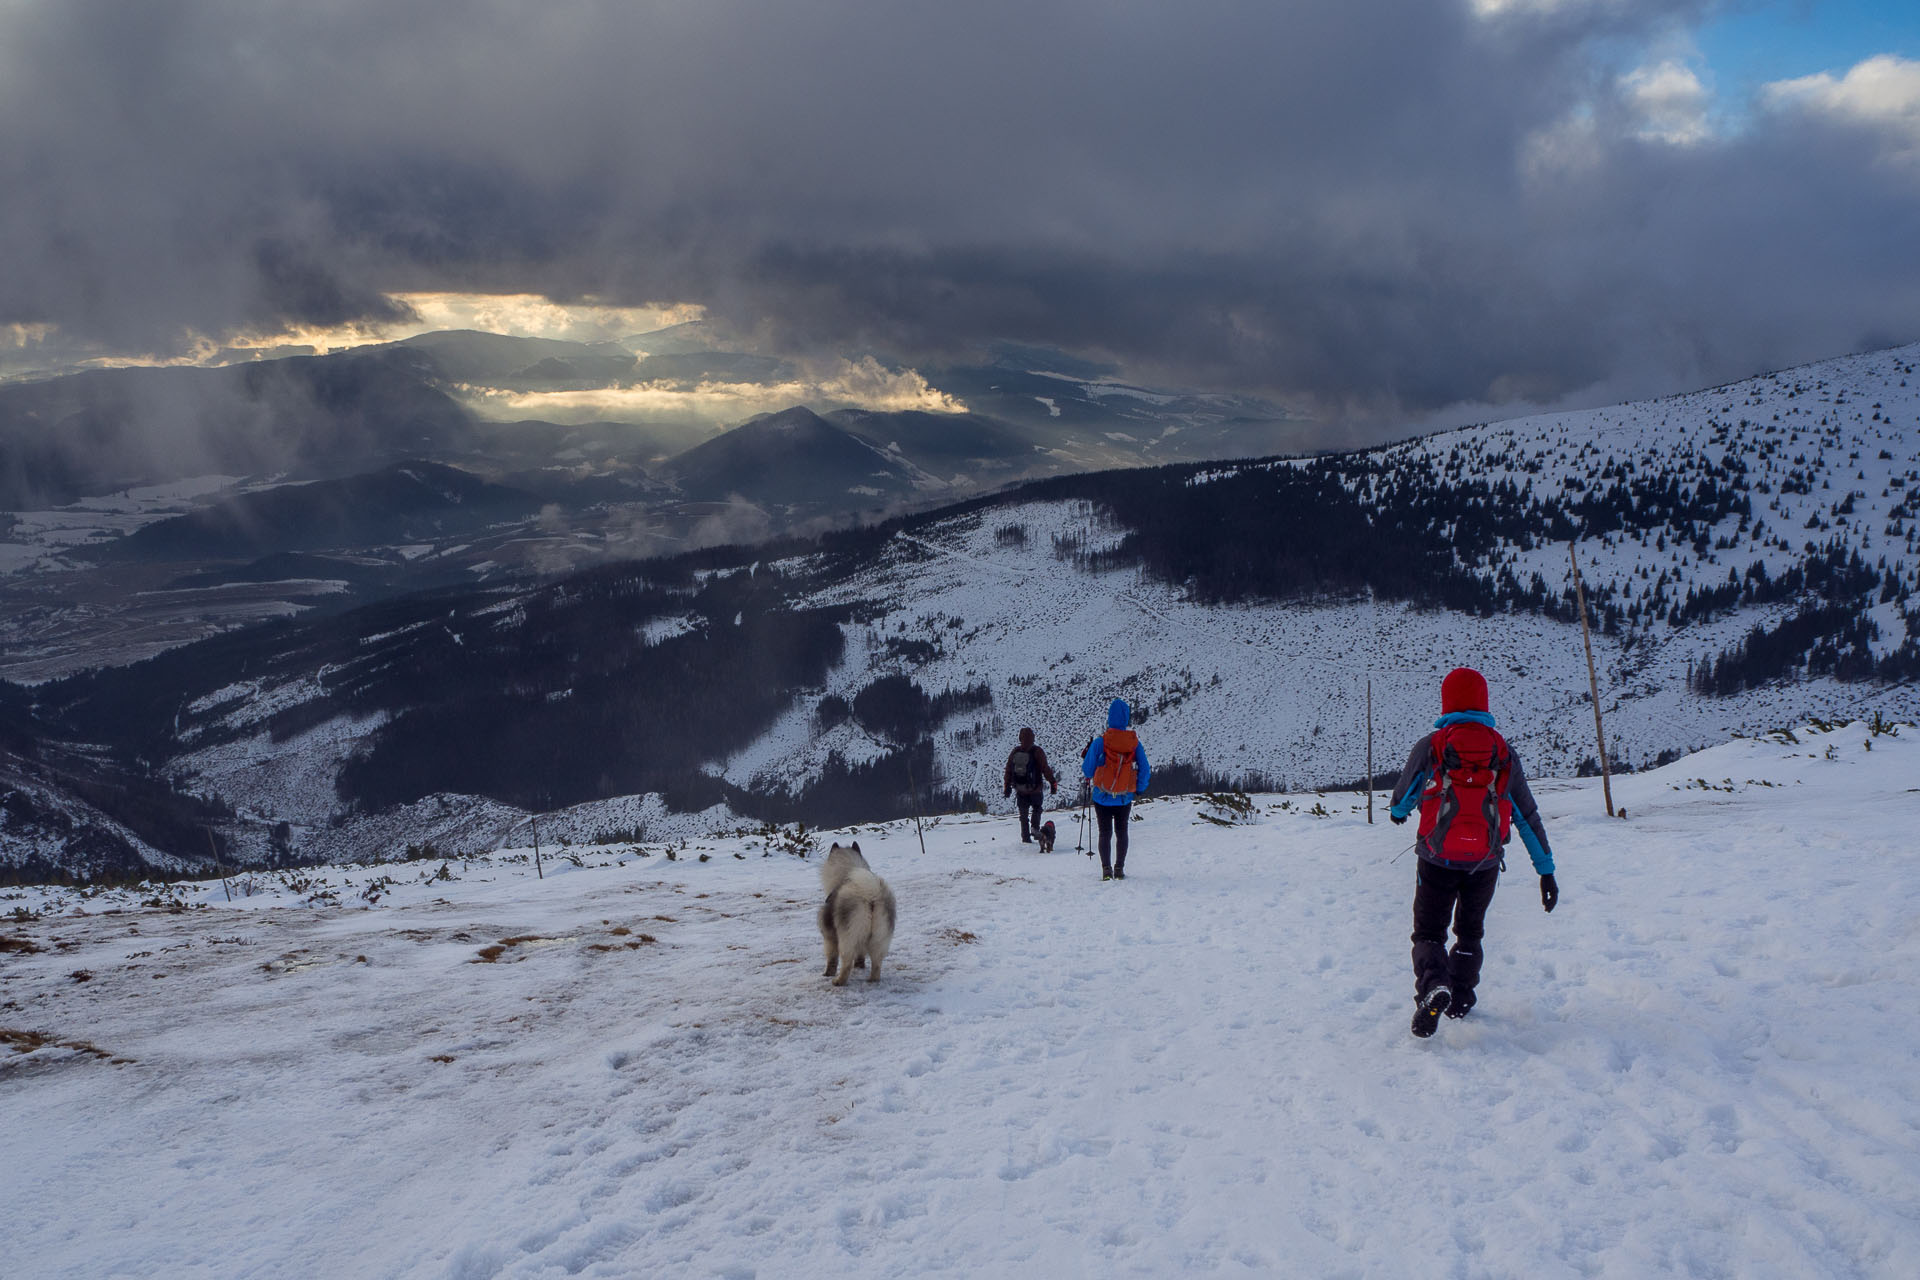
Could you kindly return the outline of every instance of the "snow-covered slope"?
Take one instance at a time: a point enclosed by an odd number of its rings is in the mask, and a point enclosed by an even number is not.
[[[693,678],[726,688],[778,660],[779,632],[838,626],[838,657],[759,700],[766,716],[690,764],[708,775],[675,814],[660,796],[569,785],[564,802],[457,774],[398,796],[439,821],[449,849],[488,849],[537,806],[571,839],[619,829],[683,837],[739,824],[739,813],[804,816],[812,793],[870,766],[861,813],[905,812],[902,743],[846,709],[879,680],[906,676],[928,695],[955,694],[911,786],[1000,806],[999,775],[1015,729],[1026,724],[1068,769],[1115,694],[1129,698],[1164,785],[1225,780],[1298,787],[1355,783],[1368,771],[1366,706],[1371,683],[1375,773],[1388,773],[1437,711],[1439,676],[1465,662],[1489,675],[1495,711],[1534,773],[1574,773],[1598,754],[1567,551],[1575,539],[1598,628],[1594,641],[1611,758],[1626,767],[1805,717],[1920,716],[1920,522],[1920,346],[1839,360],[1665,401],[1506,421],[1351,455],[1068,477],[841,537],[802,553],[748,549],[555,584],[399,603],[367,618],[366,635],[289,631],[281,649],[180,662],[196,682],[128,704],[182,707],[171,723],[173,775],[238,807],[258,828],[233,834],[237,848],[266,850],[265,823],[290,821],[300,856],[353,857],[417,841],[336,785],[349,761],[387,743],[422,700],[449,725],[521,727],[560,707]],[[567,775],[616,775],[641,746],[674,732],[625,722]],[[682,639],[719,651],[755,608],[790,611],[762,629],[769,647],[649,665]],[[442,736],[416,734],[411,756],[388,747],[394,770],[463,754]],[[1302,551],[1305,574],[1262,576],[1264,563],[1297,551],[1321,517],[1339,537]],[[526,690],[482,716],[452,704],[505,686]],[[617,602],[591,618],[566,612],[588,597]],[[618,599],[668,599],[624,616]],[[493,664],[457,674],[483,645]],[[1219,509],[1230,535],[1200,527]]]
[[[1378,771],[1388,770],[1438,704],[1438,677],[1458,663],[1479,666],[1494,683],[1494,706],[1537,769],[1569,772],[1596,752],[1579,629],[1536,612],[1474,615],[1349,599],[1218,607],[1138,570],[1094,574],[1084,564],[1125,533],[1088,501],[1010,503],[901,532],[869,571],[853,574],[816,598],[876,609],[827,692],[847,696],[880,673],[904,668],[929,691],[987,682],[994,708],[944,727],[937,756],[952,787],[994,796],[1013,728],[1032,724],[1055,749],[1077,750],[1100,725],[1108,698],[1126,695],[1139,709],[1148,750],[1212,773],[1324,786],[1366,774],[1366,686],[1372,680]],[[1609,533],[1579,541],[1586,592],[1610,625],[1595,641],[1613,761],[1633,767],[1740,732],[1757,732],[1799,716],[1920,713],[1920,690],[1910,683],[1844,681],[1817,674],[1709,697],[1689,682],[1701,666],[1802,607],[1804,592],[1706,609],[1699,597],[1727,582],[1778,581],[1820,549],[1861,557],[1888,588],[1870,607],[1876,656],[1915,640],[1905,596],[1920,582],[1920,497],[1920,346],[1832,362],[1670,400],[1475,427],[1321,465],[1349,468],[1364,501],[1385,485],[1482,483],[1511,500],[1589,501],[1586,525],[1607,528],[1609,500],[1630,508]],[[809,706],[800,706],[762,742],[727,763],[734,782],[764,786],[832,753],[854,758],[879,750],[855,723],[820,736]],[[1461,566],[1488,583],[1537,584],[1549,601],[1571,591],[1567,531],[1541,527],[1460,557]],[[1727,513],[1714,524],[1672,515],[1718,489]],[[1213,467],[1192,477],[1199,485],[1262,468],[1303,463]]]
[[[817,864],[747,839],[548,851],[542,880],[521,849],[488,859],[261,876],[231,905],[219,883],[128,891],[0,893],[24,921],[0,927],[0,1205],[9,1274],[43,1276],[998,1275],[1908,1276],[1920,1271],[1920,1173],[1911,1038],[1920,734],[1855,725],[1735,741],[1616,784],[1627,821],[1605,818],[1595,781],[1536,783],[1559,860],[1560,907],[1543,915],[1531,877],[1515,866],[1493,903],[1479,1007],[1426,1042],[1411,1040],[1406,928],[1414,871],[1403,829],[1366,825],[1354,796],[1258,796],[1253,823],[1219,827],[1199,799],[1143,804],[1126,882],[1101,885],[1066,837],[1050,857],[1013,842],[1005,819],[947,818],[928,829],[922,856],[911,823],[856,833],[902,904],[897,941],[878,985],[826,986],[813,922]]]

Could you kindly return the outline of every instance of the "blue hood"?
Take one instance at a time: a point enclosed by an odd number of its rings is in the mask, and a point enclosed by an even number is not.
[[[1435,721],[1435,729],[1463,723],[1475,723],[1491,728],[1496,727],[1495,717],[1491,713],[1480,711],[1460,711],[1443,715]]]
[[[1124,729],[1129,726],[1131,713],[1129,705],[1124,699],[1115,698],[1110,705],[1108,715],[1108,727],[1114,729]]]

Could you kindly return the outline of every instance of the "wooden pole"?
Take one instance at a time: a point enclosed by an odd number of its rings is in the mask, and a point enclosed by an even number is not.
[[[536,859],[537,879],[544,880],[543,867],[537,825],[537,818],[530,819]]]
[[[1366,765],[1367,823],[1372,826],[1374,819],[1373,719],[1372,715],[1371,682],[1369,675],[1366,684]]]
[[[917,795],[917,787],[911,765],[911,743],[904,748],[910,791],[910,803],[916,824],[916,829],[921,853],[925,855],[924,835]]]
[[[227,901],[231,903],[231,892],[221,859],[210,828],[205,828],[206,834],[209,842],[209,846],[216,864],[216,871],[221,877]]]
[[[1581,621],[1596,730],[1596,736],[1607,816],[1614,817],[1614,810],[1611,799],[1609,766],[1604,737],[1601,708],[1597,688],[1597,677],[1591,642],[1590,627],[1582,580],[1578,565],[1574,542],[1570,541],[1569,552]]]

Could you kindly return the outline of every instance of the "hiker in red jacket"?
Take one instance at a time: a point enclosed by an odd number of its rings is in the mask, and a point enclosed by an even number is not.
[[[1442,712],[1433,732],[1417,742],[1394,788],[1389,817],[1398,826],[1419,806],[1420,816],[1412,957],[1416,980],[1416,1006],[1411,1029],[1416,1037],[1432,1036],[1441,1014],[1460,1019],[1474,1006],[1483,959],[1484,920],[1503,866],[1504,843],[1516,829],[1538,874],[1543,908],[1552,913],[1559,898],[1553,860],[1541,818],[1518,757],[1495,728],[1484,676],[1464,666],[1449,673],[1442,683]],[[1449,916],[1456,939],[1450,953],[1446,946]]]
[[[1058,779],[1047,760],[1044,750],[1036,745],[1033,728],[1022,728],[1019,732],[1019,744],[1009,755],[1003,777],[1003,796],[1017,795],[1022,843],[1031,843],[1038,833],[1043,802],[1043,784],[1051,786],[1053,794],[1057,795]]]

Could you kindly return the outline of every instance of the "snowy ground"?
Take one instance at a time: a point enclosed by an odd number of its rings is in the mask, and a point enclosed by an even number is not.
[[[191,509],[201,501],[221,496],[241,483],[242,477],[210,475],[164,484],[138,487],[88,498],[58,508],[10,513],[15,521],[0,544],[0,576],[27,571],[61,567],[60,553],[77,547],[110,540]]]
[[[1198,798],[1143,805],[1127,882],[1100,885],[1066,829],[1052,857],[1010,841],[1006,819],[944,819],[920,853],[911,826],[858,833],[902,904],[897,946],[878,985],[826,986],[812,920],[817,864],[737,838],[690,848],[548,850],[544,881],[519,856],[440,864],[328,870],[229,905],[219,884],[183,890],[180,910],[138,906],[136,893],[7,892],[0,909],[40,917],[0,925],[0,1206],[7,1274],[30,1276],[1034,1275],[1909,1276],[1920,1274],[1920,1086],[1914,1029],[1920,732],[1878,737],[1856,727],[1734,742],[1616,785],[1628,821],[1605,818],[1596,782],[1536,784],[1561,863],[1562,906],[1545,916],[1521,857],[1494,902],[1480,1008],[1427,1043],[1408,1038],[1408,829],[1365,825],[1350,795],[1267,797],[1251,826],[1215,827]]]

